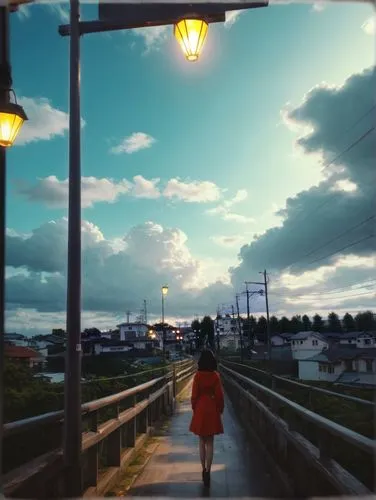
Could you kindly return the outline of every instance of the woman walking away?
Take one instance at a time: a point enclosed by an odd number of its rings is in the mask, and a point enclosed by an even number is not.
[[[224,409],[224,397],[222,385],[219,374],[217,371],[217,363],[213,354],[210,350],[204,350],[201,354],[198,364],[198,370],[195,375],[193,383],[191,400],[193,412],[193,416],[190,426],[190,431],[199,437],[199,446],[200,458],[202,466],[202,477],[205,487],[210,486],[210,472],[213,459],[214,445],[214,435],[223,434],[222,414]]]

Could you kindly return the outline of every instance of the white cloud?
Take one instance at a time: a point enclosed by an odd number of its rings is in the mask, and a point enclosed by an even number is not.
[[[31,6],[26,4],[24,5],[20,5],[18,8],[17,13],[17,17],[22,21],[26,20],[26,19],[30,18],[31,13],[30,8]]]
[[[23,107],[27,115],[29,120],[25,122],[16,140],[16,145],[22,145],[41,140],[49,140],[57,136],[63,136],[69,127],[69,114],[53,107],[49,100],[45,98],[36,98],[20,97],[18,100]],[[85,125],[84,119],[81,126]]]
[[[327,5],[327,2],[324,0],[318,0],[314,2],[312,7],[312,11],[317,12],[321,12],[326,9]]]
[[[239,18],[241,14],[245,12],[245,10],[233,10],[235,11],[230,11],[225,13],[225,22],[224,24],[225,28],[231,28]]]
[[[376,31],[376,27],[375,16],[373,16],[369,18],[362,24],[361,28],[367,35],[371,35],[371,36],[375,35]]]
[[[222,247],[229,248],[233,248],[238,247],[243,243],[245,239],[243,235],[234,235],[230,236],[222,235],[219,235],[215,236],[211,236],[210,238],[213,242]]]
[[[138,198],[145,198],[154,199],[160,197],[160,192],[157,186],[160,180],[159,178],[150,180],[145,179],[142,175],[138,175],[133,178],[134,183],[132,189],[132,195]]]
[[[254,219],[250,217],[236,213],[230,210],[233,205],[237,204],[243,201],[248,197],[248,193],[245,189],[241,189],[237,191],[234,197],[228,200],[223,201],[221,204],[206,211],[207,215],[219,215],[223,220],[227,221],[231,221],[244,224],[253,223]]]
[[[212,268],[208,277],[204,263],[193,256],[188,246],[187,236],[178,228],[167,228],[153,222],[147,222],[131,228],[121,239],[107,240],[97,226],[87,221],[82,221],[83,298],[83,311],[102,311],[115,314],[121,312],[126,307],[133,311],[138,310],[143,299],[148,299],[150,314],[158,314],[160,310],[160,285],[167,282],[172,293],[168,295],[166,307],[172,315],[192,315],[198,309],[214,313],[217,302],[231,290],[230,286],[216,282]],[[36,309],[42,312],[65,311],[67,239],[67,219],[63,218],[43,225],[26,237],[13,232],[7,233],[8,265],[14,269],[25,268],[29,273],[7,275],[8,308]]]
[[[150,148],[156,141],[153,137],[145,133],[141,132],[135,132],[129,136],[124,138],[118,146],[112,147],[110,151],[114,154],[119,154],[124,153],[131,154],[139,151],[145,149]]]
[[[358,187],[355,183],[347,179],[342,179],[337,181],[336,181],[331,189],[331,191],[337,191],[350,192],[348,193],[357,191]]]
[[[46,4],[46,6],[52,13],[53,14],[58,17],[59,20],[65,23],[68,23],[70,19],[69,9],[61,4],[63,2],[51,3],[51,0],[47,0],[46,2],[41,2],[42,5]]]
[[[26,197],[29,201],[45,203],[49,208],[63,208],[67,207],[68,199],[68,190],[69,184],[67,179],[61,181],[55,176],[50,176],[41,179],[33,186],[24,186],[18,185],[17,192]],[[114,203],[120,195],[127,193],[131,190],[132,186],[126,179],[116,182],[110,179],[105,178],[99,179],[95,177],[82,177],[81,187],[82,199],[82,208],[92,207],[94,203],[101,202]]]
[[[171,26],[157,26],[155,27],[151,27],[139,28],[132,30],[132,33],[137,36],[142,38],[145,45],[145,54],[146,54],[154,50],[159,50],[161,46],[168,39],[169,35],[172,30]]]
[[[168,181],[162,194],[159,188],[160,178],[147,179],[140,175],[135,175],[131,181],[125,179],[115,180],[108,178],[82,177],[82,184],[81,188],[83,208],[91,207],[96,203],[101,202],[114,203],[123,195],[146,199],[156,199],[163,196],[168,199],[175,198],[188,203],[210,202],[216,200],[220,195],[220,189],[214,183],[207,181],[192,181],[187,183],[174,179]],[[55,175],[38,179],[34,186],[18,180],[16,184],[16,190],[18,194],[24,196],[29,202],[41,202],[51,208],[66,208],[68,201],[68,189],[69,185],[68,178],[60,181]]]
[[[210,202],[218,200],[221,195],[221,190],[215,183],[208,181],[192,181],[186,182],[182,181],[177,178],[174,178],[169,180],[164,190],[163,195],[167,198],[175,198],[187,202]]]

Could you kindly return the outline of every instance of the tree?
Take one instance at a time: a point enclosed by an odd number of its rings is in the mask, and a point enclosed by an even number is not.
[[[297,333],[301,331],[302,331],[303,327],[302,321],[300,315],[296,315],[291,318],[290,325],[290,329],[292,333]]]
[[[302,319],[303,329],[305,331],[311,331],[312,327],[312,323],[310,319],[307,315],[303,315]]]
[[[271,334],[275,334],[279,332],[279,322],[276,316],[274,316],[274,315],[270,317],[270,330]]]
[[[335,332],[337,333],[342,332],[342,326],[339,317],[336,313],[332,312],[328,315],[328,331],[331,332]]]
[[[203,340],[206,338],[207,341],[212,348],[214,348],[214,322],[210,316],[205,316],[201,322],[200,326],[201,330],[200,338]]]
[[[291,326],[290,321],[287,317],[283,316],[279,321],[279,326],[278,324],[279,332],[282,333],[291,333]]]
[[[65,330],[61,329],[52,329],[52,335],[55,335],[61,337],[65,337],[66,335],[66,334]]]
[[[313,319],[312,330],[316,332],[322,332],[324,329],[324,323],[321,316],[317,314],[313,317]]]
[[[367,312],[358,313],[355,318],[355,320],[356,326],[359,331],[371,331],[376,330],[376,321],[374,315],[371,311],[365,311]]]
[[[257,323],[256,330],[257,337],[262,341],[266,342],[267,340],[267,321],[265,317],[264,316],[260,316]]]
[[[243,330],[245,337],[249,337],[251,339],[254,335],[256,331],[257,323],[256,319],[251,315],[249,319],[249,322],[247,318],[243,320]]]
[[[356,325],[355,321],[353,317],[350,313],[346,313],[343,318],[342,320],[342,324],[345,331],[347,332],[351,332],[355,331],[356,327]]]

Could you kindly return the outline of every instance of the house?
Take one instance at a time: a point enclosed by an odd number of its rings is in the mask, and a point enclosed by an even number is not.
[[[363,348],[367,349],[376,347],[376,332],[362,332],[357,336],[356,343],[357,348]]]
[[[120,341],[126,341],[130,337],[134,338],[137,337],[146,337],[150,329],[149,325],[142,323],[123,323],[117,326],[120,330]]]
[[[44,357],[40,355],[40,353],[28,347],[12,345],[7,345],[7,343],[4,347],[4,352],[5,356],[13,361],[24,363],[31,368],[42,368],[45,361]]]
[[[363,349],[352,346],[344,346],[337,345],[323,351],[310,358],[299,360],[299,379],[310,381],[321,381],[357,385],[376,385],[376,348],[369,348]]]
[[[290,340],[290,343],[293,359],[299,360],[309,358],[319,353],[328,348],[330,344],[329,340],[319,333],[311,331],[305,332],[300,332],[292,336]]]
[[[275,334],[270,337],[270,341],[272,346],[281,346],[285,344],[286,342],[284,338],[280,335],[279,334]]]

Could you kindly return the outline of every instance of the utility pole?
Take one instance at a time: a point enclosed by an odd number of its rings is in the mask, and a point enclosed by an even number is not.
[[[241,363],[243,360],[243,340],[241,324],[239,308],[239,298],[238,294],[236,294],[236,298],[237,314],[238,324],[240,339],[241,360]]]
[[[248,289],[248,284],[249,283],[245,282],[246,287],[247,305],[247,318],[248,332],[248,336],[249,342],[251,342],[251,338],[250,321],[250,308],[249,301],[250,293]]]
[[[145,324],[147,324],[147,303],[145,298],[144,300],[144,314]]]
[[[264,285],[266,309],[267,321],[267,337],[268,357],[269,361],[271,358],[271,349],[270,322],[269,313],[268,292],[268,280],[267,271],[265,270],[263,271],[258,274],[262,274],[264,279],[263,282],[245,282],[248,284]]]

